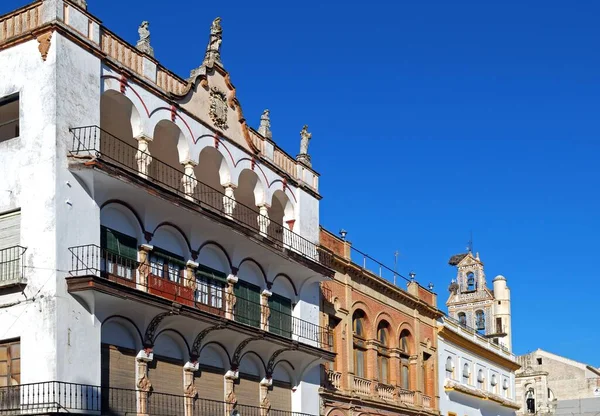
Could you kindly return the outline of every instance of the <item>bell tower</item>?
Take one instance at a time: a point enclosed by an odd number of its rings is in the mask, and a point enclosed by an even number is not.
[[[510,350],[511,346],[510,331],[510,292],[506,284],[506,279],[502,276],[496,277],[493,282],[494,290],[490,290],[487,285],[483,263],[477,252],[474,256],[470,249],[468,252],[452,256],[448,264],[457,268],[456,278],[452,280],[449,287],[450,295],[446,303],[448,310],[448,315],[464,326],[472,329],[481,335],[491,339],[495,343],[502,345]]]

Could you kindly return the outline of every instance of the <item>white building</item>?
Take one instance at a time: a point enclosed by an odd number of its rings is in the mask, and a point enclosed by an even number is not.
[[[0,410],[38,409],[94,412],[172,414],[223,414],[223,410],[261,415],[291,412],[318,414],[319,363],[332,360],[326,331],[319,325],[319,282],[333,275],[328,254],[319,248],[319,175],[312,169],[307,151],[310,134],[303,128],[300,156],[292,158],[272,141],[268,111],[263,114],[258,131],[248,126],[230,77],[221,60],[222,29],[219,18],[213,22],[207,49],[192,52],[206,58],[187,80],[166,69],[153,56],[147,22],[139,27],[140,40],[135,47],[126,43],[87,11],[85,0],[40,0],[0,17]]]
[[[530,353],[517,357],[521,369],[516,372],[516,392],[518,401],[521,406],[516,415],[520,416],[533,415],[543,416],[597,416],[600,411],[600,369],[542,350],[538,349]]]
[[[450,296],[447,302],[449,316],[442,318],[438,334],[440,411],[443,416],[503,416],[514,415],[519,406],[515,398],[515,370],[520,367],[511,351],[511,332],[510,291],[503,276],[497,276],[493,282],[493,290],[487,289],[484,267],[477,253],[474,257],[470,249],[469,252],[452,256],[448,264],[457,267],[457,277],[449,286]]]
[[[515,370],[519,368],[514,355],[479,334],[475,330],[459,324],[455,321],[445,317],[440,319],[440,328],[438,333],[439,389],[440,395],[439,406],[441,416],[505,416],[514,415],[519,406],[515,399]]]

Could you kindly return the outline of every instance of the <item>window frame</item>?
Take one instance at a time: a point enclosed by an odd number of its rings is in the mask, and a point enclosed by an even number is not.
[[[6,375],[0,375],[0,379],[6,378],[6,386],[0,385],[0,387],[9,387],[21,384],[21,345],[20,338],[13,339],[5,340],[0,342],[0,348],[6,348],[6,360],[0,360],[0,363],[6,363]],[[18,358],[12,356],[12,347],[18,346]],[[12,371],[16,361],[18,361],[18,372],[14,372]],[[16,384],[13,384],[14,376],[18,377]]]
[[[5,122],[0,122],[0,132],[3,127],[8,126],[16,121],[16,131],[14,136],[3,138],[0,135],[0,143],[11,140],[11,139],[15,139],[20,137],[20,129],[21,125],[20,120],[21,113],[20,100],[20,92],[16,92],[0,98],[0,118],[1,116],[1,108],[12,103],[17,102],[17,118],[8,120]]]

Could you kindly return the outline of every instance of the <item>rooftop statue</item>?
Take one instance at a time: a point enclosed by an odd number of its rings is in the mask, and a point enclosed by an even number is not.
[[[304,164],[309,167],[312,166],[311,162],[311,158],[308,152],[309,141],[311,140],[312,134],[308,132],[308,126],[304,125],[300,133],[301,138],[300,147],[300,153],[297,155],[296,160]]]
[[[208,64],[210,67],[214,63],[221,63],[220,52],[220,48],[222,41],[222,34],[221,19],[222,18],[218,17],[213,20],[211,27],[210,32],[209,42],[207,46],[205,55],[204,64]]]
[[[151,56],[154,56],[153,48],[150,45],[150,40],[149,21],[143,21],[138,29],[139,39],[135,47],[142,52],[147,54]]]

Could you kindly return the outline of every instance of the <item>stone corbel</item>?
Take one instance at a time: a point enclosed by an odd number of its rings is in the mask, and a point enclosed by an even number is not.
[[[135,158],[137,164],[138,172],[140,176],[146,179],[148,175],[148,170],[149,166],[152,161],[152,157],[149,150],[149,144],[152,140],[152,138],[143,134],[141,134],[134,138],[138,141],[138,149]]]
[[[149,254],[153,249],[153,245],[143,244],[138,249],[139,264],[138,267],[138,276],[137,289],[146,292],[148,291],[148,277],[150,273],[150,263]]]
[[[237,299],[235,293],[235,285],[238,281],[238,277],[236,275],[238,269],[234,269],[231,274],[227,277],[227,285],[225,290],[225,294],[226,310],[225,315],[226,319],[234,320],[234,310]]]

